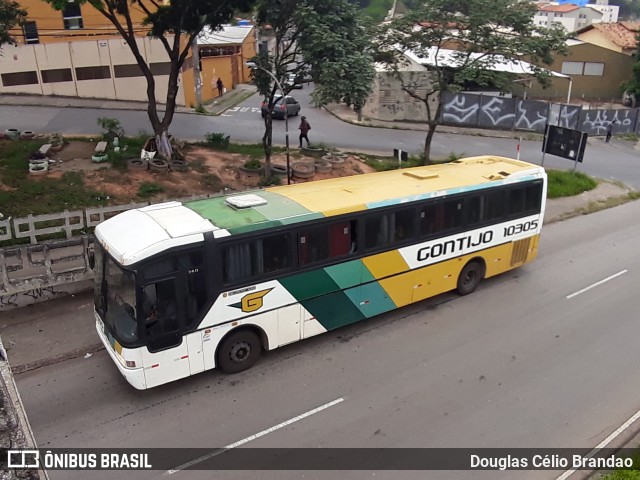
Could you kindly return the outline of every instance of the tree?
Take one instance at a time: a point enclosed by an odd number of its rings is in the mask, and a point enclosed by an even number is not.
[[[636,37],[637,46],[633,56],[634,58],[634,62],[632,66],[632,73],[630,79],[622,84],[622,89],[624,89],[626,94],[630,96],[631,98],[632,107],[635,108],[638,98],[640,98],[640,33]]]
[[[0,47],[4,44],[16,44],[14,39],[9,32],[26,19],[27,13],[25,10],[21,9],[19,3],[11,0],[0,0]]]
[[[88,3],[112,23],[129,47],[146,79],[148,104],[147,111],[155,136],[159,155],[170,159],[172,151],[168,136],[168,130],[175,112],[180,70],[189,53],[193,41],[206,26],[214,30],[229,21],[237,10],[246,10],[253,0],[173,0],[166,2],[155,0],[75,0],[80,4]],[[171,65],[169,75],[164,116],[159,116],[155,90],[156,81],[150,67],[136,43],[138,26],[132,19],[133,9],[143,12],[145,16],[143,25],[149,28],[149,36],[159,39],[168,55]],[[45,0],[58,10],[63,10],[68,4],[68,0]]]
[[[548,28],[538,28],[532,21],[537,8],[532,2],[519,0],[432,0],[422,3],[412,11],[384,26],[378,34],[378,60],[390,66],[405,92],[411,97],[424,103],[427,114],[428,131],[424,145],[424,163],[430,163],[431,142],[440,120],[443,92],[457,92],[470,83],[480,86],[492,86],[508,92],[513,77],[492,70],[501,61],[525,60],[532,63],[531,76],[544,85],[548,85],[550,78],[549,72],[536,65],[552,63],[554,52],[563,54],[566,50],[566,32],[557,24]],[[417,81],[415,76],[403,75],[402,68],[407,62],[406,51],[411,51],[421,58],[435,58],[434,64],[427,66],[431,82]],[[440,56],[446,48],[454,51],[445,59]]]
[[[272,53],[262,53],[252,59],[256,66],[253,71],[253,77],[259,93],[265,97],[269,107],[264,120],[265,130],[262,141],[265,153],[265,172],[269,177],[271,169],[272,137],[272,111],[279,88],[266,71],[270,72],[280,80],[286,95],[293,86],[283,81],[288,73],[300,80],[311,75],[316,85],[312,98],[317,107],[332,102],[346,102],[358,109],[362,108],[370,92],[374,73],[370,38],[360,23],[357,8],[346,0],[260,0],[257,7],[258,25],[271,27],[275,38],[275,46]]]

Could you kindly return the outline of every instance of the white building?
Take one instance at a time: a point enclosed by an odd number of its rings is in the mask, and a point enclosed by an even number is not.
[[[538,3],[538,10],[534,18],[534,23],[539,26],[545,27],[549,27],[554,24],[560,24],[569,32],[576,31],[594,23],[613,22],[617,21],[619,10],[619,6],[613,6],[608,4],[608,0],[596,0],[597,4],[588,4],[584,6],[580,6],[569,3],[560,4],[556,2]]]

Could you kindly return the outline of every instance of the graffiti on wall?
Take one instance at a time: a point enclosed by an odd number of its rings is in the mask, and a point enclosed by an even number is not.
[[[490,97],[482,96],[481,101],[479,120],[479,126],[485,128],[504,128],[509,129],[513,128],[515,113],[515,100],[510,98],[495,97]]]
[[[4,295],[0,295],[0,309],[5,308],[13,308],[31,304],[39,301],[48,300],[55,297],[68,294],[67,292],[59,290],[58,288],[51,286],[49,287],[44,287],[31,289],[23,292]]]
[[[613,131],[614,135],[635,132],[640,134],[640,122],[637,121],[638,109],[607,109],[583,110],[581,106],[565,104],[552,104],[543,101],[523,100],[485,95],[444,92],[441,122],[446,125],[485,128],[493,128],[523,130],[544,133],[546,123],[566,128],[583,131],[591,135],[604,135],[609,125],[615,121]]]
[[[599,110],[587,110],[582,112],[581,119],[581,129],[591,135],[602,135],[606,134],[607,128],[612,122],[616,122],[613,126],[613,134],[633,133],[636,125],[637,110],[624,109],[608,110]]]
[[[478,124],[478,112],[480,108],[480,103],[481,97],[476,95],[468,94],[451,94],[447,92],[443,93],[442,123],[453,125],[470,125],[474,126]]]
[[[517,100],[516,115],[514,126],[515,129],[522,130],[533,131],[543,133],[546,125],[549,114],[549,104],[545,102],[526,100]]]

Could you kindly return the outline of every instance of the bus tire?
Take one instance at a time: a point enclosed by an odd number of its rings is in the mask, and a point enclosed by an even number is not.
[[[473,260],[466,264],[460,273],[457,283],[457,291],[459,295],[467,295],[473,292],[478,286],[484,277],[485,271],[484,265],[480,261]]]
[[[250,330],[239,330],[229,334],[223,341],[217,351],[217,365],[223,372],[231,374],[240,372],[250,368],[256,363],[262,351],[262,346],[258,335]]]

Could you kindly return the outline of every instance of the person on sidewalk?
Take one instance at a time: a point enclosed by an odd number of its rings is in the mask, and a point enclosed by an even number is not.
[[[302,143],[303,139],[306,140],[307,146],[311,145],[310,144],[308,137],[308,132],[311,128],[311,127],[305,116],[301,116],[301,121],[299,127],[298,127],[300,131],[299,140],[299,148],[302,148],[303,144]]]
[[[224,92],[224,86],[222,81],[220,77],[219,76],[216,83],[218,92],[218,96],[222,96]]]
[[[605,142],[609,144],[612,136],[613,125],[616,123],[616,120],[612,120],[614,121],[610,122],[607,129]]]

